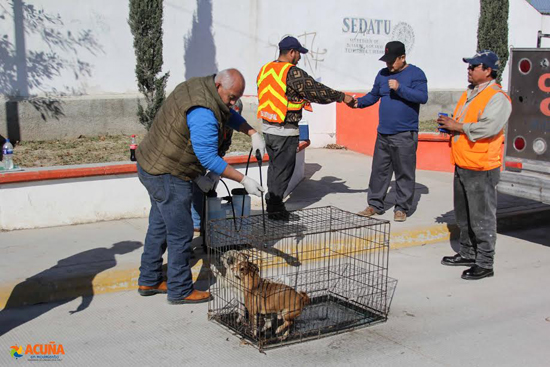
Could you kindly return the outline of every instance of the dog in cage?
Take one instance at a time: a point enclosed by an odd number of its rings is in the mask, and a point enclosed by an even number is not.
[[[238,316],[237,317],[237,323],[241,324],[244,323],[246,316],[246,311],[244,303],[244,297],[242,293],[242,283],[235,269],[235,265],[241,262],[249,260],[249,255],[247,250],[228,250],[221,255],[220,260],[222,266],[225,270],[224,276],[226,280],[226,284],[232,287],[234,291],[230,293],[237,296],[236,302],[238,306],[237,307]]]
[[[274,282],[260,277],[259,266],[247,260],[238,262],[233,268],[234,275],[242,282],[244,293],[244,305],[247,311],[252,328],[253,335],[258,336],[258,326],[263,325],[262,331],[267,330],[267,324],[265,318],[269,315],[276,314],[279,319],[283,320],[283,324],[276,329],[275,334],[280,335],[284,330],[285,332],[281,337],[282,341],[287,338],[295,319],[299,317],[303,310],[311,301],[308,295],[304,292],[299,292],[285,284]]]

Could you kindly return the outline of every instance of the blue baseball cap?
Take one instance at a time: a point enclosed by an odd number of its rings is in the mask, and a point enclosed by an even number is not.
[[[494,70],[499,70],[500,62],[498,56],[493,52],[489,50],[484,50],[477,53],[471,58],[463,58],[463,61],[472,65],[477,65],[482,64]]]
[[[307,53],[308,49],[304,48],[296,38],[291,36],[287,36],[280,41],[278,45],[280,50],[296,50],[303,54]]]

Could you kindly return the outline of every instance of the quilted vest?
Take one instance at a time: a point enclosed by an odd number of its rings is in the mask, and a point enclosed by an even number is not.
[[[223,134],[224,128],[230,116],[230,110],[222,101],[217,91],[214,81],[214,75],[205,77],[193,78],[178,85],[166,99],[159,110],[148,132],[136,151],[136,159],[140,166],[148,173],[154,175],[169,174],[187,181],[191,180],[205,173],[205,169],[200,163],[193,150],[186,118],[188,111],[194,107],[205,107],[213,112],[219,124],[218,146],[220,147],[223,141]]]

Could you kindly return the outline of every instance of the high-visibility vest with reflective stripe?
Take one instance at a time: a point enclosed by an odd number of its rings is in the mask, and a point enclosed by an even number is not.
[[[501,151],[504,140],[504,128],[497,135],[487,138],[480,139],[475,142],[470,141],[465,134],[457,134],[452,137],[451,142],[451,162],[462,168],[478,171],[487,171],[501,166]],[[503,93],[510,101],[510,97],[506,93],[502,91],[501,86],[496,83],[487,87],[483,90],[473,99],[465,110],[463,108],[467,100],[467,91],[463,93],[457,105],[453,114],[454,119],[458,122],[465,123],[477,123],[489,101],[498,93]]]
[[[281,62],[271,62],[264,65],[261,69],[257,79],[258,95],[259,103],[258,107],[257,118],[265,120],[274,123],[284,123],[287,111],[298,111],[304,108],[311,111],[310,103],[305,100],[298,102],[291,102],[287,99],[286,94],[287,87],[286,82],[288,72],[294,64]]]

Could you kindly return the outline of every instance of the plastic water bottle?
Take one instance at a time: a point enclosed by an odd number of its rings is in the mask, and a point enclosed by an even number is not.
[[[132,161],[136,161],[136,159],[135,152],[137,148],[136,139],[135,135],[131,135],[130,153],[130,160]]]
[[[3,161],[4,169],[6,170],[10,170],[14,168],[13,157],[13,146],[8,138],[7,140],[6,138],[5,144],[4,144],[2,149],[3,157]]]

